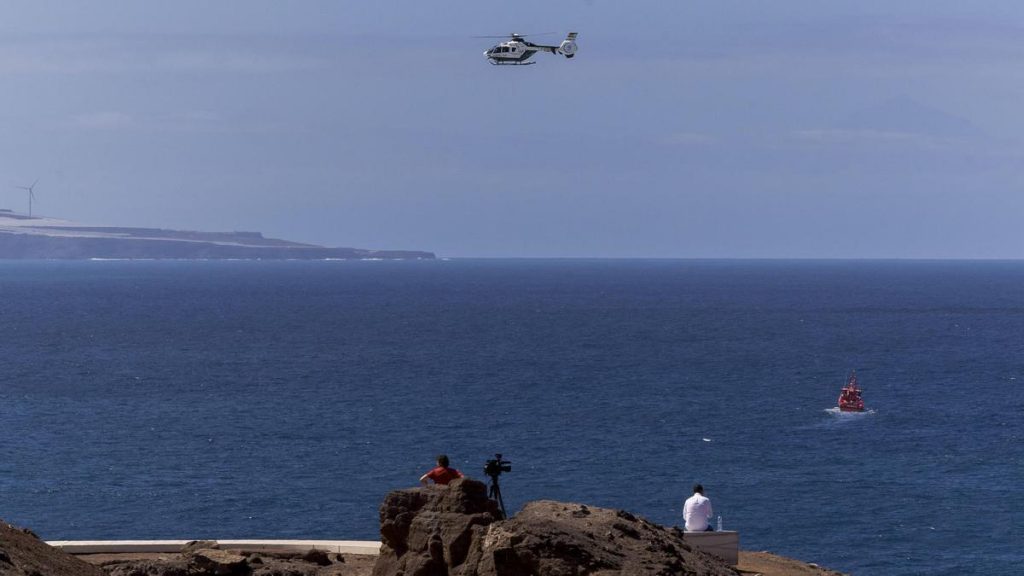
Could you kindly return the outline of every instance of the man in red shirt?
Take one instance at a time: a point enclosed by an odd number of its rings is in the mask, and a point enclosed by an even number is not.
[[[427,479],[433,480],[435,484],[446,485],[453,480],[457,478],[462,478],[464,474],[453,468],[449,467],[449,460],[447,455],[442,454],[437,457],[437,467],[424,474],[420,479],[420,483],[425,486],[428,485]]]

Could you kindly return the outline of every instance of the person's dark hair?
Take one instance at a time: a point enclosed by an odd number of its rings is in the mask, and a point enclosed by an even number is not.
[[[695,493],[699,493],[703,495],[703,487],[702,485],[698,483],[693,486],[693,492]]]
[[[437,457],[437,461],[438,465],[448,469],[449,466],[449,460],[448,455],[442,454]]]

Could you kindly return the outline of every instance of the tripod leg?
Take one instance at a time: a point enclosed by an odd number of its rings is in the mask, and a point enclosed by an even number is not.
[[[494,487],[495,497],[494,499],[498,502],[501,515],[501,519],[506,519],[507,515],[499,487],[496,484]]]
[[[500,490],[499,484],[496,477],[492,477],[491,484],[489,490],[488,498],[497,502],[499,506],[500,519],[506,519],[507,516]]]

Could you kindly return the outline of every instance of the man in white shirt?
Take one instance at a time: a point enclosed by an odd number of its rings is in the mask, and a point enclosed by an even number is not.
[[[685,522],[685,530],[690,532],[707,531],[712,531],[713,529],[708,522],[713,513],[710,500],[703,495],[703,488],[701,484],[696,484],[693,488],[693,495],[685,501],[683,509],[683,514]]]

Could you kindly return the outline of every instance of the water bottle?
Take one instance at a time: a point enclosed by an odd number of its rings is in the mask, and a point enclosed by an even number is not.
[[[717,520],[717,531],[722,531],[722,519],[721,515],[718,515]]]

